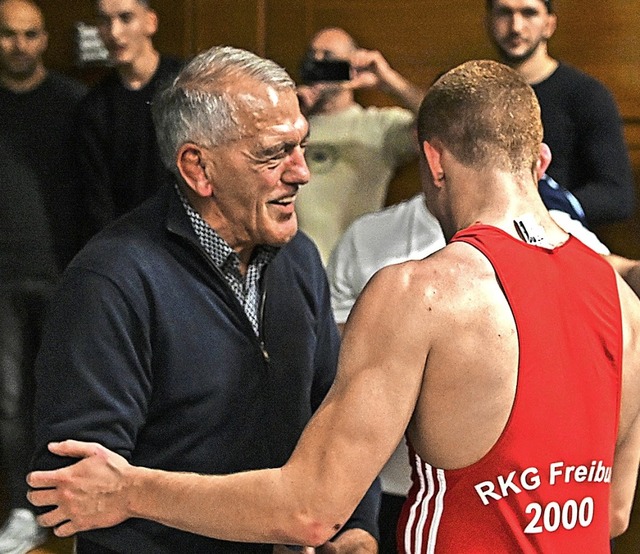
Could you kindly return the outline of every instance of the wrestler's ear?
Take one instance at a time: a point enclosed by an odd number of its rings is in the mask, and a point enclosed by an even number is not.
[[[444,182],[444,176],[445,176],[441,161],[442,155],[442,150],[437,143],[433,142],[425,141],[422,144],[422,149],[433,181],[436,186],[442,186],[439,184]]]
[[[540,153],[537,161],[535,167],[536,175],[536,179],[539,180],[543,177],[551,162],[552,158],[551,151],[547,144],[541,142],[540,149]]]
[[[206,151],[199,146],[193,143],[184,143],[178,151],[177,158],[177,167],[183,180],[190,189],[200,197],[211,197],[213,193],[213,183],[211,179],[208,165],[214,162],[207,160]]]

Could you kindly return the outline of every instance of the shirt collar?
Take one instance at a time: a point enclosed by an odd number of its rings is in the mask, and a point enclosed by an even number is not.
[[[238,268],[240,264],[239,256],[231,247],[202,217],[191,205],[178,184],[176,182],[175,187],[184,208],[187,213],[189,219],[200,244],[204,249],[216,267],[225,273],[230,267]],[[249,265],[264,266],[271,262],[279,250],[279,247],[267,245],[258,245],[254,251]]]

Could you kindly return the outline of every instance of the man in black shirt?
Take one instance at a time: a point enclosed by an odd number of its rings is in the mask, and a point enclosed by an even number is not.
[[[84,239],[88,238],[107,224],[136,206],[156,191],[165,174],[159,155],[149,106],[157,90],[175,77],[182,64],[180,60],[161,55],[152,42],[158,27],[158,16],[146,0],[94,0],[98,28],[115,69],[91,90],[80,106],[76,129],[77,180],[83,201]]]
[[[550,56],[546,45],[555,32],[557,21],[551,0],[487,0],[487,29],[502,61],[520,73],[533,88],[540,104],[544,133],[544,141],[551,148],[553,159],[548,170],[549,175],[575,195],[583,206],[588,225],[609,223],[626,219],[633,215],[634,187],[628,152],[624,140],[621,118],[613,96],[604,85],[589,75]]]

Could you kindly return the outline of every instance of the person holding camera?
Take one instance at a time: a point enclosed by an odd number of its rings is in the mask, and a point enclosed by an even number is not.
[[[306,156],[311,173],[311,185],[300,191],[296,204],[300,228],[316,242],[325,264],[334,245],[352,221],[362,214],[380,209],[384,203],[389,183],[398,168],[414,158],[418,153],[413,131],[415,115],[425,92],[393,69],[379,51],[361,49],[345,30],[338,28],[325,28],[316,33],[311,41],[301,67],[302,85],[297,88],[303,113],[309,118],[310,136]],[[354,91],[366,88],[377,88],[392,96],[401,105],[396,107],[363,107],[355,100]]]

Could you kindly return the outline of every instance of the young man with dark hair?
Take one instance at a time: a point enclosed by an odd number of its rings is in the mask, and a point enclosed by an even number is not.
[[[76,179],[82,201],[84,233],[85,240],[121,215],[129,211],[155,192],[164,178],[165,171],[159,157],[150,108],[154,94],[175,77],[182,64],[178,59],[160,54],[154,45],[153,38],[158,29],[158,16],[147,0],[94,0],[99,33],[108,51],[113,70],[91,90],[80,106],[75,131]]]
[[[550,0],[487,0],[486,24],[489,35],[498,52],[501,61],[518,71],[533,88],[540,102],[545,140],[554,155],[547,173],[577,197],[584,209],[588,225],[609,223],[626,219],[632,216],[635,192],[630,162],[623,134],[621,117],[612,94],[602,83],[574,67],[553,58],[548,51],[548,42],[556,31],[557,17]]]

